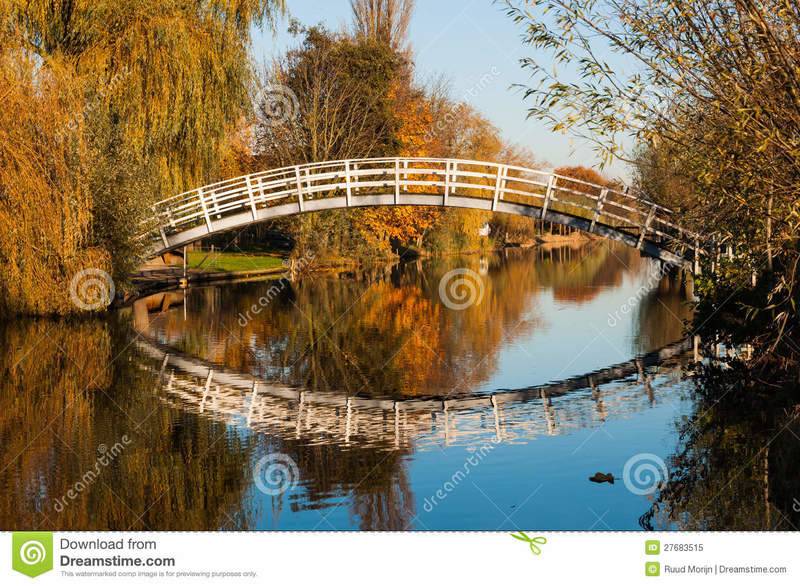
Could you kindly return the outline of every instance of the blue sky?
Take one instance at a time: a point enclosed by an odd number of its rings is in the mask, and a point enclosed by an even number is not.
[[[415,58],[417,77],[423,81],[443,74],[451,83],[453,97],[467,102],[480,111],[499,127],[507,139],[531,148],[541,162],[555,165],[577,165],[596,166],[598,160],[589,144],[578,139],[548,131],[544,125],[527,117],[527,108],[520,89],[512,86],[529,82],[529,74],[520,67],[519,59],[533,52],[521,42],[522,30],[507,17],[500,4],[493,4],[491,0],[418,0],[409,35]],[[287,0],[290,16],[307,25],[324,24],[331,29],[338,30],[349,26],[351,19],[350,0]],[[259,61],[269,61],[299,41],[286,33],[288,18],[279,23],[275,35],[270,31],[256,32],[254,39],[254,54]],[[606,170],[606,174],[625,173],[616,166]]]

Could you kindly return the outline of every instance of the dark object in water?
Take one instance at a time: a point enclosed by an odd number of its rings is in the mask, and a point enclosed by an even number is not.
[[[597,483],[603,483],[607,482],[614,485],[615,480],[613,474],[610,473],[606,474],[600,472],[596,472],[593,476],[589,477],[589,481]]]

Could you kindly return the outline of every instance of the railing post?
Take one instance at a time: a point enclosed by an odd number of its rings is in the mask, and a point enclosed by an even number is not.
[[[648,214],[645,224],[641,227],[641,231],[638,243],[637,244],[637,249],[640,250],[642,249],[646,235],[655,216],[658,207],[654,204],[651,208]]]
[[[255,201],[254,196],[252,184],[250,174],[246,178],[246,182],[249,201],[251,208],[252,216],[254,221],[257,220],[257,210]]]
[[[198,188],[198,195],[209,233],[213,231],[211,220],[205,200],[205,197],[203,192],[203,188]]]
[[[541,215],[541,219],[544,220],[552,197],[553,190],[555,189],[557,181],[556,175],[552,173],[549,179],[544,203],[542,209]]]
[[[313,198],[311,182],[310,171],[307,166],[304,170],[306,189],[306,193],[309,199]]]
[[[602,213],[607,196],[608,196],[609,190],[608,188],[603,188],[597,202],[597,205],[594,214],[593,219],[590,226],[590,232],[594,231],[596,224],[600,217]]]
[[[254,411],[255,403],[257,398],[258,388],[258,383],[253,381],[252,391],[248,413],[247,424],[249,427],[252,423],[252,419]]]
[[[447,160],[445,170],[445,184],[443,201],[443,205],[446,206],[448,205],[448,200],[450,188],[450,172],[451,164],[450,160]]]
[[[345,169],[346,191],[346,204],[349,208],[352,204],[352,191],[350,171],[350,162],[348,159],[345,163]]]
[[[173,219],[171,208],[167,207],[164,212],[167,218],[170,227],[174,228],[175,226],[174,217]],[[155,205],[154,207],[154,213],[155,211]]]
[[[159,229],[160,235],[165,248],[169,248],[169,243],[166,236],[163,226],[160,226]]]
[[[397,206],[400,202],[400,190],[401,192],[400,183],[400,159],[396,157],[395,162],[395,181],[394,202]]]
[[[298,203],[299,211],[302,212],[304,211],[303,193],[302,186],[301,174],[299,166],[295,166],[295,171],[297,188],[298,196]]]
[[[505,188],[507,171],[508,167],[505,165],[500,165],[497,169],[497,174],[495,186],[495,189],[491,211],[495,211],[502,196],[502,192]]]
[[[165,248],[169,248],[169,244],[166,236],[164,227],[161,218],[162,214],[158,210],[156,205],[150,206],[152,214],[158,223],[158,229],[163,243]],[[168,213],[168,207],[167,210]]]

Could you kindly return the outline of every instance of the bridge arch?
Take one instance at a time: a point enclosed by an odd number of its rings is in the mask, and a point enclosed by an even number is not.
[[[394,157],[345,160],[304,164],[256,173],[201,187],[163,200],[154,205],[151,223],[149,256],[156,257],[211,235],[282,217],[318,211],[376,206],[432,206],[494,211],[529,217],[567,226],[624,243],[640,250],[643,254],[677,266],[696,267],[701,253],[700,236],[676,225],[670,210],[636,193],[587,182],[546,171],[492,162],[454,159]]]

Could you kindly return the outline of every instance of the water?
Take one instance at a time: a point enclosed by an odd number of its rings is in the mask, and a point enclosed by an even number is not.
[[[714,517],[681,496],[677,486],[658,484],[646,475],[650,463],[658,480],[676,479],[688,451],[686,427],[700,409],[690,381],[692,348],[682,343],[683,321],[692,316],[675,277],[660,278],[657,265],[627,248],[595,241],[579,246],[426,261],[308,277],[295,281],[252,281],[156,295],[103,320],[73,322],[21,321],[0,325],[4,364],[0,411],[0,528],[187,530],[229,529],[364,530],[668,529],[697,524],[717,529]],[[440,283],[454,269],[466,269],[479,280],[455,283],[471,306],[453,309],[463,299],[441,294]],[[746,475],[730,489],[744,498],[761,490],[753,475]],[[615,475],[615,484],[589,482],[596,471]],[[767,506],[759,527],[774,521]]]

